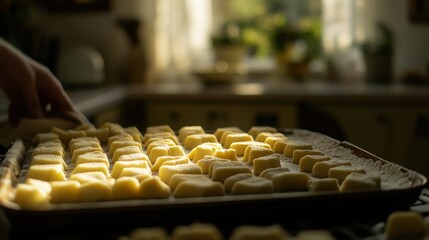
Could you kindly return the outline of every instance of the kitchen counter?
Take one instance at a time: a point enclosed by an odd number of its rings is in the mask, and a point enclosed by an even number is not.
[[[429,103],[429,87],[419,87],[396,85],[387,86],[381,85],[373,85],[357,84],[353,85],[313,82],[299,84],[295,83],[279,82],[259,82],[247,82],[232,84],[212,85],[192,84],[168,83],[153,85],[137,85],[129,86],[127,92],[128,97],[132,98],[153,99],[174,99],[181,98],[216,99],[220,98],[233,100],[248,99],[267,100],[280,99],[292,101],[361,101],[369,102],[380,101],[392,102],[405,101],[416,101]]]

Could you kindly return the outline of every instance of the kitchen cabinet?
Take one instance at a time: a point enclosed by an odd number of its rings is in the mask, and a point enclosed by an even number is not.
[[[167,124],[177,131],[181,126],[200,125],[207,129],[215,129],[219,127],[232,126],[237,126],[243,129],[248,129],[255,125],[261,125],[272,126],[280,128],[293,128],[297,127],[296,118],[296,107],[292,104],[272,104],[266,103],[250,104],[245,102],[232,104],[221,101],[211,102],[213,101],[177,101],[173,102],[167,101],[153,101],[134,102],[127,105],[132,105],[135,111],[145,112],[138,116],[133,116],[132,124],[138,126],[142,129],[154,125]]]

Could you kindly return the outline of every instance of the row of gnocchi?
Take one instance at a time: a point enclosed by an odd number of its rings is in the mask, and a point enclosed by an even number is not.
[[[149,239],[164,240],[169,239],[173,240],[186,239],[204,239],[217,240],[228,239],[232,240],[259,239],[294,239],[298,240],[311,239],[326,240],[343,239],[343,236],[338,237],[328,229],[313,229],[309,228],[304,230],[300,230],[293,234],[282,226],[278,224],[266,225],[239,225],[234,228],[230,234],[222,233],[218,227],[214,224],[208,223],[192,223],[194,224],[176,226],[169,234],[163,227],[142,227],[134,229],[126,235],[120,236],[117,240],[126,240]],[[388,215],[383,228],[373,231],[373,235],[367,239],[427,239],[429,236],[429,218],[424,218],[420,213],[409,211],[395,211]],[[358,238],[358,236],[353,237]]]
[[[366,175],[364,170],[351,166],[350,162],[332,160],[321,152],[313,150],[310,144],[291,141],[283,134],[270,127],[262,127],[256,126],[245,132],[236,127],[218,128],[213,134],[207,133],[199,126],[185,126],[180,129],[177,136],[171,128],[165,125],[148,127],[144,135],[135,127],[124,128],[118,124],[107,123],[97,128],[88,126],[70,130],[53,128],[51,132],[38,134],[35,139],[36,146],[33,151],[25,182],[18,184],[15,190],[13,201],[23,208],[37,208],[50,206],[50,203],[83,202],[122,199],[137,199],[178,197],[195,197],[267,193],[301,191],[344,191],[356,189],[380,189],[380,181],[376,177]],[[292,162],[299,164],[301,172],[295,172],[281,164],[281,156],[289,157]],[[311,168],[313,174],[307,174]]]

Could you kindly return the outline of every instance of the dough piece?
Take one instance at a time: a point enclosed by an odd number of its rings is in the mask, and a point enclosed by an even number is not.
[[[225,159],[212,156],[206,156],[206,157],[198,161],[197,161],[196,165],[202,168],[203,174],[207,174],[209,171],[210,165],[215,162],[218,161],[230,161],[230,159]]]
[[[184,142],[187,136],[188,136],[196,134],[205,134],[205,133],[204,129],[200,126],[184,126],[179,129],[178,136],[180,142]]]
[[[59,137],[63,144],[66,146],[68,145],[70,140],[74,138],[84,137],[86,136],[86,132],[83,130],[74,130],[68,129],[70,130],[64,130],[53,126],[52,131],[53,132],[59,135]]]
[[[185,164],[190,162],[189,158],[185,156],[160,156],[162,157],[158,157],[155,163],[151,168],[152,171],[158,171],[161,166],[164,165],[170,165]]]
[[[270,179],[271,181],[273,177],[277,174],[285,172],[291,172],[291,169],[288,167],[278,167],[274,168],[269,168],[262,171],[259,175],[260,177],[264,177]]]
[[[319,162],[314,165],[313,168],[312,172],[312,176],[320,178],[327,178],[329,174],[329,169],[333,168],[334,167],[345,165],[347,166],[351,166],[351,165],[350,161],[336,160],[329,160],[327,161]]]
[[[91,172],[100,172],[104,174],[107,178],[109,175],[109,171],[105,163],[99,162],[91,162],[89,163],[82,163],[78,165],[77,164],[73,170],[72,169],[71,175],[78,174],[76,173]]]
[[[184,147],[187,149],[192,149],[197,146],[203,143],[208,142],[217,143],[217,140],[214,134],[194,134],[187,136],[184,141]]]
[[[232,131],[225,131],[222,135],[220,141],[221,145],[224,146],[226,141],[226,138],[229,136],[227,135],[233,134],[238,132]],[[241,133],[240,131],[239,133]]]
[[[284,173],[279,173],[274,175],[271,180],[272,180],[275,191],[276,192],[300,191],[307,191],[308,189],[308,182],[310,178],[306,173],[298,172],[282,172]]]
[[[114,155],[115,151],[119,148],[130,146],[136,146],[140,148],[140,151],[143,151],[142,147],[140,143],[134,140],[116,140],[112,142],[109,149],[109,155],[112,156]]]
[[[235,142],[231,144],[230,149],[232,149],[236,150],[237,157],[238,156],[242,156],[245,154],[245,150],[250,146],[261,147],[268,149],[270,149],[270,147],[268,144],[259,142],[251,141],[245,141],[243,142]]]
[[[88,146],[74,150],[72,154],[72,162],[75,163],[80,155],[90,152],[100,152],[101,150],[99,148]]]
[[[192,149],[188,155],[187,155],[189,159],[190,159],[194,162],[196,162],[201,159],[205,157],[207,155],[212,156],[210,155],[214,155],[215,151],[218,150],[222,149],[222,146],[218,143],[207,142],[199,145]]]
[[[171,190],[174,191],[178,185],[182,182],[187,181],[208,181],[212,182],[212,180],[206,176],[205,175],[193,174],[186,174],[176,173],[171,177],[169,182],[168,184]]]
[[[219,161],[221,162],[214,162],[209,169],[209,176],[211,176],[212,180],[222,182],[227,178],[236,174],[241,173],[251,173],[251,171],[249,167],[245,165],[240,162],[235,161],[225,162]]]
[[[137,153],[134,153],[122,155],[117,161],[128,161],[141,160],[148,161],[148,163],[150,163],[149,159],[147,155],[141,152]]]
[[[321,155],[306,155],[302,157],[299,163],[299,170],[303,172],[307,172],[311,173],[315,164],[319,162],[331,160],[329,156]]]
[[[49,194],[50,194],[51,190],[51,186],[49,182],[44,181],[36,179],[31,178],[27,178],[24,183],[27,184],[33,185],[41,189],[45,192]]]
[[[66,158],[66,156],[63,148],[62,147],[53,145],[49,146],[42,146],[44,145],[36,147],[32,152],[32,156],[30,157],[34,158],[34,156],[41,155],[49,154],[61,156],[62,158]]]
[[[274,152],[272,149],[268,149],[261,147],[248,146],[250,147],[246,148],[245,154],[242,161],[247,162],[253,165],[253,160],[259,157],[267,156],[275,153]]]
[[[80,182],[73,180],[67,180],[65,181],[56,181],[50,182],[51,186],[50,201],[53,203],[64,203],[79,202],[80,200]]]
[[[96,151],[94,152],[89,152],[82,154],[79,156],[78,157],[75,164],[78,165],[85,163],[97,162],[104,163],[108,169],[110,165],[109,162],[107,155],[104,152],[100,151]]]
[[[238,159],[237,155],[236,154],[236,150],[234,149],[219,149],[221,150],[216,150],[213,155],[215,157],[226,159],[232,160],[233,161],[237,161]]]
[[[171,191],[168,185],[164,182],[158,177],[157,176],[153,176],[153,177],[146,178],[141,181],[140,186],[140,197],[146,199],[162,199],[167,198],[171,195]]]
[[[103,124],[98,127],[101,128],[105,128],[109,129],[110,133],[110,137],[111,136],[123,133],[124,131],[123,127],[120,124],[111,122],[104,122]]]
[[[154,133],[145,133],[142,138],[142,142],[145,143],[150,139],[153,138],[168,139],[169,136],[175,136],[175,135],[169,132],[158,132]]]
[[[153,148],[152,149],[149,155],[150,162],[153,164],[155,164],[155,163],[158,158],[158,157],[165,156],[185,156],[185,153],[182,147],[177,145],[173,146],[157,146]]]
[[[346,176],[340,187],[340,192],[353,191],[357,191],[362,190],[360,191],[380,190],[380,185],[378,181],[372,177],[364,173],[352,172]]]
[[[265,142],[265,140],[269,137],[283,137],[287,139],[287,138],[284,134],[276,132],[275,133],[269,132],[260,132],[255,139],[255,141],[260,142]]]
[[[386,226],[385,231],[386,239],[391,240],[416,239],[424,239],[425,234],[424,219],[420,213],[412,211],[395,211],[389,215],[386,222]]]
[[[104,144],[108,142],[108,138],[110,137],[110,130],[107,128],[99,128],[97,129],[89,129],[85,130],[86,134],[86,136],[90,137],[94,137],[98,139],[101,142],[99,143],[104,143]]]
[[[225,179],[223,183],[224,184],[225,192],[229,194],[231,191],[235,183],[239,181],[244,179],[253,177],[254,176],[250,173],[238,173],[240,174],[236,174]]]
[[[62,181],[66,179],[63,169],[63,165],[61,164],[47,164],[45,165],[34,165],[30,166],[27,172],[26,179],[31,178],[49,182],[52,181]]]
[[[249,129],[248,134],[249,134],[255,139],[259,133],[264,132],[276,133],[277,131],[277,129],[269,126],[253,126]]]
[[[302,157],[306,156],[307,155],[324,155],[321,151],[315,150],[302,149],[298,149],[294,151],[293,150],[292,161],[294,163],[299,164]]]
[[[273,149],[275,153],[279,153],[283,154],[284,152],[285,147],[286,149],[287,143],[290,141],[287,139],[282,139],[284,140],[279,140],[275,142],[272,148]]]
[[[334,236],[327,230],[302,230],[298,232],[296,236],[296,240],[335,240]]]
[[[105,174],[101,172],[97,171],[93,172],[88,172],[78,173],[71,175],[70,174],[69,180],[71,180],[79,182],[81,184],[88,183],[86,182],[101,181],[107,181],[107,178]]]
[[[113,185],[112,188],[112,199],[135,199],[139,197],[140,191],[140,185],[137,179],[133,177],[120,177],[122,178],[117,179]]]
[[[273,148],[276,142],[281,141],[286,141],[289,139],[285,136],[269,136],[271,137],[267,137],[264,142],[270,145],[271,148]]]
[[[289,233],[283,229],[280,225],[274,224],[276,225],[264,226],[242,225],[239,226],[234,229],[229,239],[232,240],[242,240],[257,239],[261,239],[280,240],[289,239],[290,237]]]
[[[112,185],[107,182],[103,181],[90,181],[85,183],[81,184],[80,191],[80,197],[82,201],[86,202],[90,202],[101,201],[110,200],[112,197]]]
[[[238,133],[244,132],[241,129],[235,126],[231,126],[233,127],[223,127],[217,128],[214,134],[219,142],[221,141],[222,137],[222,136],[225,132]]]
[[[303,143],[301,142],[289,141],[284,150],[284,155],[287,157],[293,157],[293,152],[296,150],[300,149],[311,150],[313,149],[311,144]]]
[[[361,173],[365,174],[366,173],[365,169],[361,167],[353,166],[342,165],[340,166],[334,167],[329,169],[328,176],[330,178],[334,178],[338,179],[340,186],[346,177],[348,175],[353,172]]]
[[[111,144],[115,141],[120,140],[127,140],[132,141],[135,139],[129,134],[124,132],[116,135],[114,135],[109,137],[108,140],[107,145],[107,149],[109,149],[111,148]]]
[[[190,179],[188,180],[183,181],[177,185],[173,193],[173,196],[177,198],[199,197],[216,196],[223,196],[224,194],[224,187],[222,183],[210,181],[202,181]]]
[[[45,133],[38,133],[33,139],[33,143],[34,141],[37,145],[38,144],[46,142],[53,141],[58,139],[59,141],[59,135],[53,132],[47,132]]]
[[[136,146],[127,146],[125,147],[121,147],[115,150],[115,151],[112,158],[112,163],[115,163],[121,156],[136,153],[141,153],[142,151],[140,147]]]
[[[339,187],[338,180],[334,178],[329,178],[317,179],[313,178],[315,179],[310,179],[308,182],[308,187],[309,191],[313,192],[316,191],[333,191],[337,192],[339,191]]]
[[[142,142],[145,144],[153,139],[157,139],[161,140],[165,139],[169,139],[175,143],[176,145],[179,144],[178,138],[173,134],[169,132],[160,132],[156,133],[146,133],[142,138]]]
[[[89,123],[82,123],[80,124],[73,129],[76,130],[82,130],[95,129],[95,126],[93,124]]]
[[[67,170],[67,165],[64,160],[63,157],[57,155],[49,154],[40,154],[42,155],[37,155],[32,158],[30,165],[46,165],[46,164],[50,165],[54,164],[59,164],[63,166],[62,171]]]
[[[149,139],[144,143],[143,147],[147,148],[151,143],[159,141],[169,140],[175,144],[173,145],[179,145],[177,138],[177,137],[173,136],[175,137],[171,136],[173,137],[154,137]]]
[[[49,195],[46,191],[39,187],[34,185],[23,183],[19,183],[15,189],[15,194],[14,199],[13,201],[19,205],[22,209],[33,209],[31,210],[41,209],[49,207]]]
[[[171,240],[181,240],[198,239],[203,240],[201,239],[208,240],[220,240],[224,239],[221,232],[220,231],[215,225],[204,223],[192,223],[191,225],[185,226],[184,225],[175,227],[173,231],[171,236]]]
[[[268,155],[256,158],[253,161],[253,173],[257,176],[259,176],[261,172],[267,169],[272,168],[281,167],[280,157],[278,155],[274,154],[269,154],[271,155]]]
[[[98,149],[99,151],[103,151],[103,150],[99,143],[94,141],[79,141],[81,142],[77,142],[71,145],[70,152],[72,153],[76,150],[80,149],[81,148],[87,147],[91,147],[95,149]]]
[[[62,143],[59,139],[54,139],[56,140],[52,140],[44,142],[37,144],[37,147],[35,148],[40,147],[56,147],[64,150],[64,147]],[[64,154],[65,156],[65,151]]]
[[[147,161],[141,160],[137,160],[133,161],[117,161],[113,166],[111,173],[111,177],[115,178],[119,178],[124,168],[129,168],[131,167],[148,169],[150,172],[150,168],[148,165]]]
[[[149,155],[154,147],[161,146],[174,146],[178,145],[175,143],[170,139],[158,139],[158,140],[150,142],[151,143],[147,142],[146,149],[146,154]]]
[[[202,169],[198,166],[192,163],[187,163],[189,164],[169,165],[165,165],[160,167],[158,173],[158,174],[160,178],[163,182],[168,184],[170,180],[171,176],[177,173],[194,174],[203,174]]]
[[[97,138],[93,137],[89,137],[88,136],[84,137],[74,138],[69,141],[69,143],[68,147],[70,152],[73,152],[75,148],[79,148],[83,146],[90,145],[92,144],[88,144],[88,142],[93,143],[97,143],[97,145],[93,145],[95,148],[96,146],[100,147],[100,142]],[[77,144],[76,146],[74,145]]]
[[[125,132],[130,134],[133,138],[135,142],[136,141],[140,143],[140,145],[142,144],[143,136],[142,134],[137,127],[133,126],[124,128],[124,129]]]
[[[151,126],[147,127],[145,133],[153,133],[164,132],[168,132],[172,134],[175,134],[174,130],[168,125],[154,125],[156,126]]]
[[[69,143],[68,147],[71,148],[73,144],[78,142],[85,141],[91,141],[99,143],[101,143],[98,138],[89,136],[83,136],[85,137],[80,137],[74,138],[69,141]]]
[[[272,181],[268,179],[260,177],[251,177],[249,178],[245,178],[241,180],[236,182],[233,186],[231,190],[231,194],[234,195],[257,194],[275,193],[274,192],[274,190]]]
[[[231,144],[237,142],[253,141],[254,138],[250,135],[246,133],[230,133],[232,134],[227,135],[225,141],[226,142],[222,145],[226,148],[230,148]]]
[[[129,239],[132,240],[168,240],[170,239],[165,229],[161,227],[148,227],[146,228],[140,227],[138,228],[133,230],[129,235]]]
[[[143,179],[147,177],[152,176],[152,174],[151,170],[147,168],[131,167],[127,167],[123,168],[118,179],[124,177],[134,177],[139,180],[139,182]]]

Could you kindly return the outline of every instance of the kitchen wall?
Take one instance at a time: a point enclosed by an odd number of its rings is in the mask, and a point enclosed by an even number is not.
[[[58,38],[62,47],[84,44],[92,47],[96,50],[101,53],[105,63],[105,74],[107,83],[114,83],[124,81],[129,48],[129,40],[125,32],[119,25],[117,21],[120,18],[136,18],[143,22],[143,26],[140,30],[141,38],[145,39],[146,48],[150,51],[152,44],[147,37],[154,30],[149,19],[153,18],[154,10],[154,1],[129,0],[125,1],[119,0],[111,0],[111,9],[89,12],[57,12],[41,11],[40,16],[41,24],[49,35]]]
[[[409,21],[409,1],[399,0],[380,0],[374,1],[370,0],[366,0],[368,15],[373,22],[381,21],[386,23],[391,28],[394,33],[396,43],[394,53],[395,53],[394,64],[394,73],[397,81],[406,70],[415,69],[422,71],[429,71],[429,49],[428,45],[429,33],[429,23],[423,24],[416,24]]]

